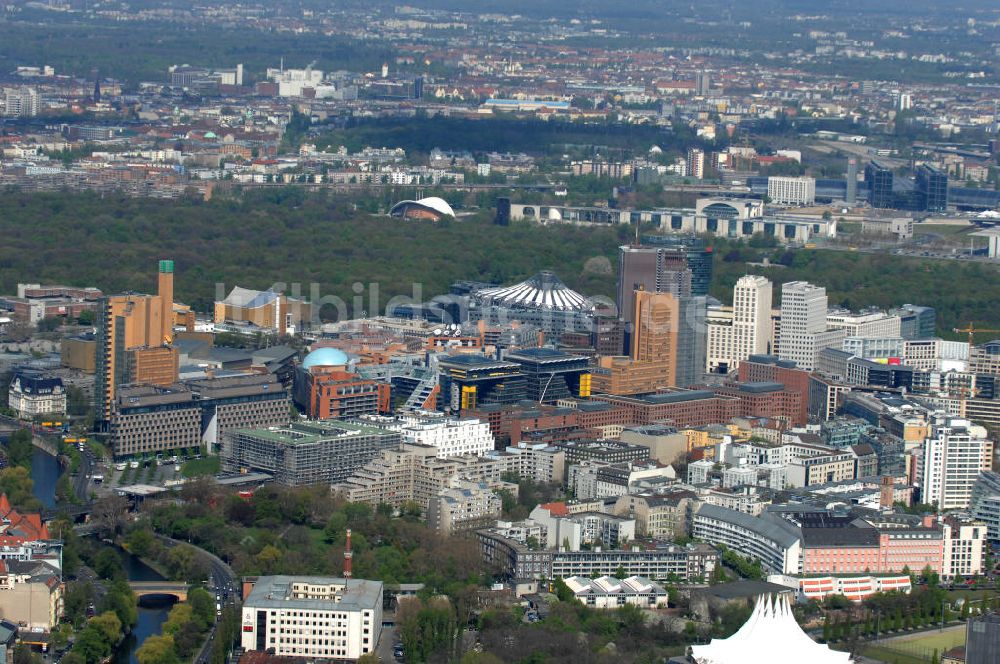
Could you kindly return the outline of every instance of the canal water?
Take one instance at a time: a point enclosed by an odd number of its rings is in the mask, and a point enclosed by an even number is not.
[[[46,508],[54,507],[56,501],[55,494],[57,481],[64,470],[56,457],[50,455],[42,449],[34,447],[32,458],[31,477],[33,481],[33,493]]]
[[[157,635],[162,632],[162,625],[166,620],[168,614],[174,603],[173,599],[165,599],[145,598],[138,608],[138,620],[137,624],[131,633],[113,656],[111,664],[138,664],[136,651],[149,636]],[[153,581],[164,580],[161,575],[137,558],[125,551],[120,551],[128,580],[139,581]]]
[[[125,641],[120,646],[112,658],[111,664],[139,664],[135,653],[148,636],[160,634],[164,623],[171,608],[174,603],[173,599],[146,598],[138,608],[138,620],[137,624]],[[34,494],[45,507],[53,507],[56,503],[55,494],[56,484],[63,470],[57,458],[38,448],[33,451],[31,474]],[[120,551],[126,573],[129,580],[140,581],[151,581],[164,580],[161,575],[137,558],[124,551]]]

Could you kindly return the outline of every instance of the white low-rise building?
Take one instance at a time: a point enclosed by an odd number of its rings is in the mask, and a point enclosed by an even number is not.
[[[241,642],[242,649],[273,653],[277,657],[306,658],[312,660],[355,660],[376,650],[382,626],[383,584],[379,581],[331,577],[301,576],[265,576],[258,579],[243,604]]]
[[[668,593],[663,587],[646,578],[634,576],[621,580],[614,577],[605,576],[594,579],[575,576],[564,579],[564,583],[573,592],[576,599],[587,606],[604,609],[614,609],[628,604],[644,608],[666,607],[668,603]]]
[[[687,480],[688,484],[696,485],[706,483],[715,466],[713,462],[706,459],[702,459],[692,462],[688,466],[688,475]]]
[[[826,319],[828,329],[843,329],[848,337],[891,338],[899,338],[901,330],[901,318],[896,315],[890,315],[883,311],[872,311],[854,312],[838,309],[828,311]]]
[[[66,393],[61,378],[46,377],[36,372],[23,372],[15,375],[10,383],[8,393],[8,406],[19,414],[19,418],[30,419],[40,415],[65,415],[67,403]]]
[[[635,484],[644,480],[657,480],[672,481],[676,479],[676,471],[669,465],[664,465],[654,461],[611,463],[599,460],[591,459],[569,466],[567,484],[578,500],[591,500],[626,495]]]
[[[798,577],[783,575],[768,575],[768,582],[787,586],[797,590],[799,599],[805,601],[814,599],[820,601],[831,595],[840,595],[854,602],[861,602],[876,593],[891,592],[911,593],[912,583],[910,576],[902,574],[878,576],[865,574],[848,576],[818,576]]]
[[[482,456],[495,449],[495,442],[488,423],[479,419],[450,417],[442,414],[425,412],[391,417],[368,416],[365,421],[376,426],[399,432],[402,436],[404,442],[433,446],[437,449],[436,457],[445,458],[467,454]]]
[[[530,520],[540,525],[545,529],[546,536],[545,547],[567,551],[580,551],[586,544],[614,548],[622,546],[636,537],[636,523],[634,519],[598,512],[589,512],[569,513],[566,503],[548,503],[536,507],[529,516]]]

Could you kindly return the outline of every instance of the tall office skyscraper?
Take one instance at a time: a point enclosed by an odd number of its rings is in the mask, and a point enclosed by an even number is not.
[[[900,336],[904,339],[928,339],[934,337],[936,333],[936,312],[934,308],[909,304],[904,304],[900,308],[890,311],[890,315],[900,316]]]
[[[800,369],[815,370],[818,353],[823,349],[839,345],[846,334],[841,330],[827,330],[826,322],[828,299],[824,288],[801,281],[783,283],[782,289],[779,357],[784,360],[794,361]]]
[[[634,363],[648,368],[660,366],[658,385],[685,387],[699,381],[705,364],[705,323],[706,297],[678,297],[671,293],[655,293],[637,289],[634,294],[634,331],[631,337],[629,359]]]
[[[947,174],[932,166],[924,164],[916,169],[916,188],[921,193],[925,210],[938,212],[947,210],[948,204],[948,178]]]
[[[686,387],[701,382],[706,361],[707,345],[707,298],[699,296],[679,297],[680,310],[678,324],[675,378],[677,387]]]
[[[647,303],[651,294],[671,294],[675,312],[673,320],[674,348],[679,348],[671,358],[670,385],[686,386],[699,380],[704,369],[707,344],[707,330],[706,326],[707,302],[706,296],[694,293],[694,282],[689,253],[694,252],[697,267],[703,259],[711,260],[711,253],[702,246],[654,247],[621,246],[620,252],[618,291],[619,314],[624,322],[624,339],[630,355],[634,355],[637,337],[640,333],[636,316],[640,309],[638,298],[642,295],[646,302],[643,307],[654,306]],[[711,270],[709,262],[708,275],[702,287],[707,291]],[[663,307],[663,300],[655,300]]]
[[[973,487],[981,472],[990,470],[994,443],[986,439],[986,431],[984,427],[973,425],[970,421],[945,415],[937,415],[933,419],[928,437],[924,440],[921,474],[921,503],[936,504],[941,510],[969,508]]]
[[[869,204],[875,208],[891,208],[893,204],[893,183],[894,175],[892,170],[876,161],[872,161],[865,167],[865,182],[869,191]]]
[[[675,385],[673,381],[677,348],[677,334],[680,309],[677,297],[669,293],[659,293],[637,289],[634,295],[634,307],[633,316],[635,323],[635,330],[632,336],[630,358],[636,362],[651,362],[669,359],[670,367],[670,381],[666,384]]]
[[[97,355],[95,382],[95,410],[98,420],[107,422],[118,386],[130,383],[146,383],[158,385],[168,385],[178,380],[178,354],[173,345],[173,261],[164,260],[159,263],[158,283],[159,293],[155,295],[128,294],[102,298],[96,322],[97,332]]]
[[[693,235],[689,236],[669,234],[671,235],[642,235],[642,244],[646,246],[682,249],[686,255],[688,269],[692,271],[691,286],[691,296],[709,296],[713,272],[713,247],[706,247],[705,241],[701,238]]]
[[[640,289],[635,291],[631,298],[633,310],[630,317],[634,322],[634,329],[626,344],[627,356],[601,355],[592,374],[593,391],[610,394],[644,394],[675,386],[685,387],[701,380],[705,360],[705,321],[706,297],[678,297],[671,293],[658,293]]]
[[[634,303],[634,294],[637,288],[654,293],[670,293],[677,297],[692,296],[692,272],[688,266],[686,251],[682,249],[622,245],[620,249],[619,258],[618,293],[617,303],[620,315],[627,325],[633,323]]]
[[[695,91],[697,96],[707,96],[710,94],[711,86],[711,79],[710,74],[706,71],[700,71],[696,74],[695,85]]]
[[[705,371],[727,373],[735,369],[752,354],[768,354],[772,333],[772,305],[773,287],[770,281],[761,276],[747,275],[738,280],[734,288],[732,308],[719,307],[712,310],[706,321],[706,338],[707,353]]]
[[[853,157],[848,159],[847,168],[846,189],[845,202],[852,206],[856,204],[857,192],[857,185],[858,163],[857,158]]]
[[[170,260],[160,260],[158,266],[158,295],[160,302],[160,316],[162,332],[161,344],[172,344],[173,338],[174,278],[174,262]]]
[[[763,276],[747,275],[738,280],[734,288],[733,305],[733,323],[732,327],[734,359],[736,365],[754,354],[766,354],[771,331],[771,314],[773,291],[772,283]]]

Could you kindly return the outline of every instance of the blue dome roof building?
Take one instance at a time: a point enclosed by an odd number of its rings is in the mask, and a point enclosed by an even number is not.
[[[311,352],[303,359],[302,368],[307,370],[313,367],[334,366],[343,366],[349,364],[349,358],[347,354],[340,350],[326,347],[327,348],[319,348]]]

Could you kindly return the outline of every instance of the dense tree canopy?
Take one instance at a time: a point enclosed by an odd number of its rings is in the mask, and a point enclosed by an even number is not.
[[[565,225],[540,226],[518,223],[506,228],[492,224],[490,209],[451,223],[404,221],[362,212],[361,208],[386,211],[392,202],[415,192],[386,190],[351,199],[286,188],[205,202],[194,200],[148,200],[61,193],[0,195],[0,290],[12,292],[21,280],[98,286],[108,292],[155,290],[155,261],[163,257],[176,260],[176,296],[201,311],[211,311],[213,301],[235,285],[261,289],[276,285],[322,304],[334,300],[344,303],[342,314],[353,316],[383,310],[390,298],[400,296],[423,300],[447,291],[452,282],[465,279],[509,284],[547,268],[553,270],[570,286],[588,295],[615,296],[619,245],[629,240],[635,230],[627,226],[588,228]],[[713,295],[729,302],[736,279],[748,272],[763,273],[777,283],[801,278],[826,287],[832,304],[893,306],[909,302],[937,308],[940,332],[972,320],[983,327],[1000,327],[1000,280],[993,265],[859,252],[812,250],[791,251],[754,240],[747,245],[711,239],[716,249]],[[323,307],[323,318],[337,318],[337,307],[333,303]],[[751,265],[766,257],[774,267]],[[488,195],[479,204],[493,205]]]
[[[397,518],[364,504],[347,503],[332,496],[322,487],[285,488],[268,486],[257,490],[249,502],[235,495],[213,494],[179,505],[171,501],[147,502],[146,517],[135,524],[126,536],[124,544],[134,551],[140,548],[159,560],[175,578],[197,581],[206,575],[197,558],[183,553],[177,561],[171,559],[177,551],[191,548],[178,545],[167,549],[149,541],[148,529],[207,548],[229,562],[239,575],[282,574],[339,574],[342,570],[346,528],[352,529],[353,571],[360,578],[379,578],[389,585],[407,582],[423,582],[433,589],[454,591],[484,581],[484,572],[477,545],[470,539],[444,536],[412,516]]]

